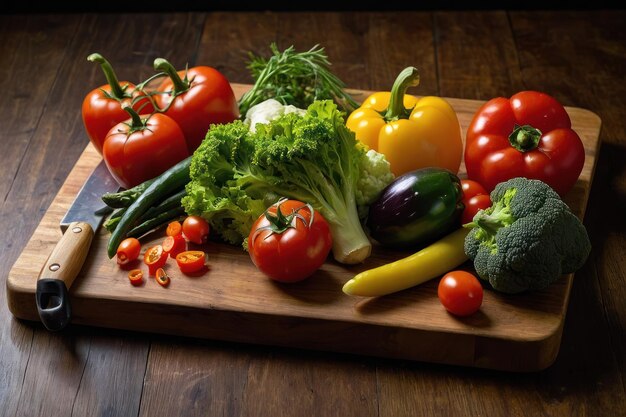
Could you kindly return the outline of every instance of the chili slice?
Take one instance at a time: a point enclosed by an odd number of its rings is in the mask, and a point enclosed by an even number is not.
[[[205,263],[205,256],[206,256],[204,251],[185,251],[180,253],[176,257],[176,261],[181,272],[186,273],[191,273],[196,272],[200,270],[204,267]]]
[[[186,250],[187,244],[185,239],[182,234],[178,234],[173,236],[167,236],[162,243],[163,249],[170,257],[174,259],[178,254]]]
[[[174,236],[181,235],[182,233],[182,226],[180,222],[178,221],[173,221],[168,224],[166,231],[166,235],[169,236]]]
[[[149,273],[152,277],[156,273],[157,269],[163,267],[168,259],[168,255],[163,249],[162,245],[155,245],[150,248],[145,252],[144,257],[144,263],[149,267]]]
[[[143,282],[143,272],[139,269],[134,269],[130,271],[129,270],[128,276],[130,283],[135,286],[141,285]]]
[[[159,268],[156,270],[156,274],[155,276],[156,280],[161,286],[166,287],[168,286],[170,282],[170,278],[163,268]]]

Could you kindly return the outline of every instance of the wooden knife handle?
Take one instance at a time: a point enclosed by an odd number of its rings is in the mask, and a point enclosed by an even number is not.
[[[54,331],[63,329],[70,322],[71,314],[68,291],[79,273],[86,259],[95,232],[87,222],[73,222],[69,226],[53,250],[42,270],[37,283],[36,298],[38,311],[43,324],[48,329]]]

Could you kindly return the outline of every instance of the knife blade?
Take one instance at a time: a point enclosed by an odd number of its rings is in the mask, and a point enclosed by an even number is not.
[[[71,307],[69,299],[69,289],[81,270],[90,248],[93,238],[104,218],[111,210],[102,202],[101,197],[105,193],[119,191],[119,185],[111,175],[104,161],[101,161],[89,176],[61,221],[60,226],[63,235],[53,250],[42,270],[37,282],[36,291],[36,300],[38,312],[42,322],[47,329],[53,331],[63,330],[71,319]]]

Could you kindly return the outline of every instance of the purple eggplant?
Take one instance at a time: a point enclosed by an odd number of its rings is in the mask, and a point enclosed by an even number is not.
[[[460,218],[464,207],[462,202],[463,194],[460,179],[452,172],[442,168],[430,167],[412,171],[398,177],[383,190],[377,200],[370,206],[367,222],[367,226],[372,237],[384,246],[401,248],[418,247],[441,237],[460,226]]]

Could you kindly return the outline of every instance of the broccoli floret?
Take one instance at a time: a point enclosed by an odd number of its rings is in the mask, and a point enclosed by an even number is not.
[[[540,181],[518,177],[499,184],[491,193],[492,207],[478,212],[471,223],[465,226],[473,228],[465,240],[465,253],[473,260],[476,271],[480,278],[488,282],[495,290],[506,293],[517,293],[529,290],[538,290],[546,288],[563,274],[572,273],[582,267],[590,252],[591,246],[585,227],[551,187]]]

